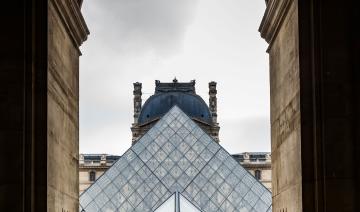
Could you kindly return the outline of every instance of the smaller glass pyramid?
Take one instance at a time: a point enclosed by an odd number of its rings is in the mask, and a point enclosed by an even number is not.
[[[177,192],[176,192],[156,209],[155,210],[154,212],[201,212],[201,210],[199,209],[183,196]]]
[[[170,212],[176,211],[177,204],[176,204],[178,200],[176,193],[174,194],[166,200],[165,201],[165,202],[161,204],[158,208],[156,208],[154,212],[168,212],[172,211]]]
[[[233,159],[231,155],[218,144],[184,113],[175,105],[168,113],[164,116],[134,145],[110,168],[91,186],[80,195],[80,211],[89,212],[137,211],[142,212],[153,211],[167,201],[176,191],[186,198],[181,202],[187,202],[205,212],[222,211],[227,212],[240,211],[271,212],[271,193],[258,181],[238,163]]]
[[[199,209],[193,204],[182,195],[180,194],[178,195],[179,197],[179,211],[184,212],[201,212],[201,210]]]

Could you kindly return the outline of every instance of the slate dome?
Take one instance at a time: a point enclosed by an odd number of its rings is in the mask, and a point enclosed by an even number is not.
[[[175,105],[176,105],[190,117],[198,119],[209,124],[212,124],[211,114],[207,105],[201,97],[192,93],[188,93],[172,91],[170,92],[156,94],[150,97],[144,104],[140,113],[138,120],[138,124],[143,124],[155,119],[163,116],[167,112]]]

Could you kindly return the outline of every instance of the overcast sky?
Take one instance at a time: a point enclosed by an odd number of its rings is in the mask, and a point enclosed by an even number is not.
[[[81,48],[83,54],[80,59],[80,153],[103,153],[120,155],[131,146],[131,133],[130,128],[133,121],[133,82],[140,81],[143,85],[143,103],[154,92],[155,80],[170,82],[175,76],[181,83],[196,79],[196,92],[208,103],[208,82],[216,80],[218,92],[218,121],[220,125],[220,135],[221,145],[231,153],[250,151],[270,151],[269,88],[268,56],[265,52],[267,45],[257,32],[265,7],[265,0],[85,0],[82,10],[91,34]]]

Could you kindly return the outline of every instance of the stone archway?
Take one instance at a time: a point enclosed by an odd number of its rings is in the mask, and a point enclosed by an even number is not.
[[[274,211],[359,211],[359,171],[358,166],[360,147],[359,77],[359,9],[349,1],[322,0],[318,1],[268,0],[264,18],[260,28],[261,34],[269,43],[271,87],[272,146],[274,174],[273,181],[274,194],[273,199]],[[78,137],[78,112],[77,95],[79,46],[86,38],[88,32],[80,12],[81,1],[69,0],[25,0],[20,2],[10,1],[1,8],[0,19],[4,30],[0,34],[1,50],[0,71],[1,119],[0,132],[2,169],[0,191],[0,211],[77,211],[77,185],[72,190],[69,186],[77,183]],[[70,137],[62,137],[63,129],[70,131]],[[70,123],[70,128],[62,127],[65,123]]]

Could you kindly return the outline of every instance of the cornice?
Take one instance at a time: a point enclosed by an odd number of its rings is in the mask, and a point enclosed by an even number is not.
[[[258,168],[271,169],[271,163],[241,163],[241,165],[245,168]]]
[[[80,7],[79,3],[75,0],[51,0],[51,1],[59,15],[62,22],[68,33],[73,42],[76,47],[80,47],[82,43],[86,40],[90,32],[81,13]]]
[[[106,170],[110,168],[112,166],[110,165],[101,165],[103,166],[99,165],[87,165],[79,164],[79,170],[84,170],[93,169]]]
[[[262,20],[258,30],[259,30],[261,37],[265,39],[269,46],[268,50],[270,49],[273,42],[276,37],[279,30],[288,12],[291,5],[294,1],[295,0],[269,0]]]

